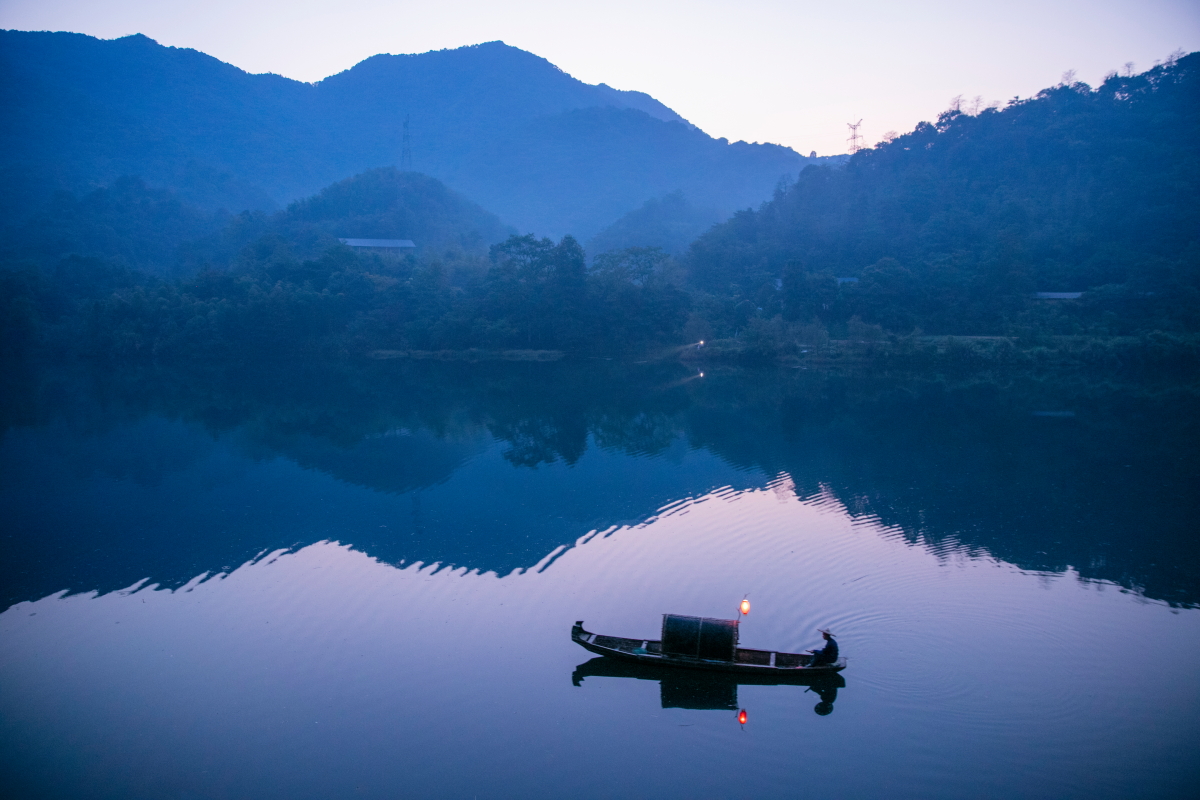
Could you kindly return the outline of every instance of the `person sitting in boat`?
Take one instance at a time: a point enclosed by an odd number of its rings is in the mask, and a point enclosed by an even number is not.
[[[820,629],[826,644],[823,649],[817,650],[811,650],[807,651],[814,654],[808,666],[813,667],[833,664],[838,660],[839,652],[838,646],[833,634],[828,630],[824,629]]]

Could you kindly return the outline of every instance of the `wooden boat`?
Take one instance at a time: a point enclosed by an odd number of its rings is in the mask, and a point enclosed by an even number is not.
[[[571,631],[572,640],[593,653],[647,665],[781,677],[786,676],[812,676],[837,673],[847,666],[844,657],[831,664],[811,666],[813,655],[738,648],[738,621],[664,614],[661,640],[646,640],[600,635],[584,630],[583,621],[576,622]]]

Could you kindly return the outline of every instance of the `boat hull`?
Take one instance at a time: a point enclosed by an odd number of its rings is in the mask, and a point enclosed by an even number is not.
[[[639,640],[599,635],[586,631],[583,627],[583,621],[578,621],[572,629],[572,640],[590,652],[647,666],[765,676],[778,680],[790,677],[803,680],[838,673],[846,667],[846,661],[843,657],[831,664],[809,667],[812,656],[807,654],[796,654],[738,648],[733,661],[684,657],[663,654],[658,640]]]

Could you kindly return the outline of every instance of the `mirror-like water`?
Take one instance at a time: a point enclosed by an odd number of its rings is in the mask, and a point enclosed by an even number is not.
[[[1200,616],[1197,605],[1195,393],[1183,388],[1058,379],[921,380],[727,372],[696,380],[687,372],[537,365],[461,372],[431,364],[429,370],[372,376],[369,382],[245,380],[239,392],[197,388],[125,393],[120,385],[59,376],[30,389],[37,412],[12,418],[0,446],[5,610],[0,615],[0,770],[19,796],[64,797],[754,797],[807,795],[909,797],[1186,797],[1199,782]],[[796,651],[819,645],[818,627],[832,627],[850,664],[838,684],[812,687],[688,679],[612,666],[569,641],[575,619],[603,633],[656,639],[662,612],[729,617],[747,592],[754,606],[741,632],[743,646]]]

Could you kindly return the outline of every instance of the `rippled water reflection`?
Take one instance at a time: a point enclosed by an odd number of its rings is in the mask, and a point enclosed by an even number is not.
[[[810,432],[797,437],[749,416],[718,445],[713,406],[693,397],[636,447],[613,446],[619,424],[591,421],[572,457],[534,458],[566,423],[538,438],[528,417],[507,439],[496,421],[447,427],[387,425],[385,435],[338,441],[313,433],[234,426],[214,438],[196,423],[150,414],[83,430],[69,416],[5,433],[0,497],[10,529],[56,541],[62,558],[29,542],[15,548],[24,595],[0,615],[0,717],[4,782],[33,797],[497,797],[574,796],[761,797],[812,794],[874,797],[1182,797],[1198,784],[1200,611],[1102,576],[1103,563],[1035,570],[997,556],[964,526],[952,535],[929,518],[964,513],[968,503],[919,506],[930,484],[918,475],[907,497],[882,473],[845,491],[847,470],[817,453],[855,454],[857,433],[842,422],[840,446]],[[663,611],[727,617],[747,592],[754,607],[741,632],[744,646],[798,651],[818,644],[817,627],[833,627],[849,660],[842,687],[689,684],[607,668],[568,639],[573,620],[595,631],[655,638]],[[1035,539],[1046,518],[1033,507],[1008,546]],[[979,527],[1013,518],[984,499]],[[41,596],[45,581],[63,581],[78,594]],[[1192,508],[1186,498],[1150,518],[1170,520]],[[1074,497],[1104,483],[1076,485],[1058,476]],[[940,478],[969,490],[972,475]],[[757,451],[757,466],[729,455]]]

